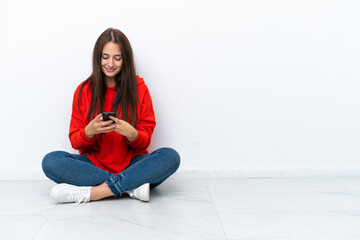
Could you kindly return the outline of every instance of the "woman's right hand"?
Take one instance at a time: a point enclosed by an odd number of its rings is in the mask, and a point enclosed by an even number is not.
[[[90,139],[94,137],[95,134],[106,133],[113,131],[116,127],[116,124],[111,120],[107,121],[103,121],[102,114],[98,114],[85,128],[85,133],[86,137]]]

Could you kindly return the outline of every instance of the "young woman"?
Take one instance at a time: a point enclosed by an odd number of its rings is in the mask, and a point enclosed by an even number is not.
[[[150,189],[156,187],[164,181],[178,169],[180,162],[180,156],[176,151],[170,148],[161,148],[151,153],[147,151],[156,122],[150,93],[143,79],[136,75],[135,71],[132,48],[126,36],[117,29],[109,28],[100,35],[95,45],[93,53],[93,71],[89,78],[78,86],[74,95],[69,135],[70,140],[73,148],[79,150],[79,154],[72,154],[61,151],[52,152],[46,155],[42,162],[42,167],[46,176],[58,184],[51,189],[50,196],[60,202],[86,202],[127,193],[132,197],[144,201],[149,201]],[[103,112],[116,112],[116,117],[110,116],[108,121],[103,118]]]

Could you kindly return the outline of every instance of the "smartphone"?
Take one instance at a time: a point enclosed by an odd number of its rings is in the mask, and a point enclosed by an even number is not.
[[[110,116],[116,117],[116,112],[102,112],[103,121],[106,121],[111,120],[109,117]],[[112,122],[115,123],[115,122],[113,119]]]

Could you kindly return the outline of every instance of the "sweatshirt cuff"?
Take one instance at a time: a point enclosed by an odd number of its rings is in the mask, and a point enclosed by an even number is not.
[[[85,128],[84,128],[80,130],[80,134],[83,141],[87,143],[91,143],[95,142],[95,135],[93,138],[89,139],[85,134]]]
[[[127,144],[128,143],[132,148],[136,148],[141,142],[143,132],[142,132],[138,130],[137,129],[138,133],[137,138],[134,140],[130,142],[126,137]]]

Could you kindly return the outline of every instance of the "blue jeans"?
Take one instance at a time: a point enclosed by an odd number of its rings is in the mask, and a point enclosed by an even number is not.
[[[137,156],[132,159],[128,167],[118,174],[114,174],[101,169],[97,167],[90,161],[86,155],[73,154],[62,151],[49,152],[44,158],[42,162],[42,167],[44,172],[47,177],[57,183],[66,183],[78,186],[96,186],[105,182],[115,196],[125,192],[136,188],[145,183],[150,183],[150,188],[154,188],[164,181],[177,170],[180,164],[180,156],[176,151],[170,148],[161,148],[151,153]]]

